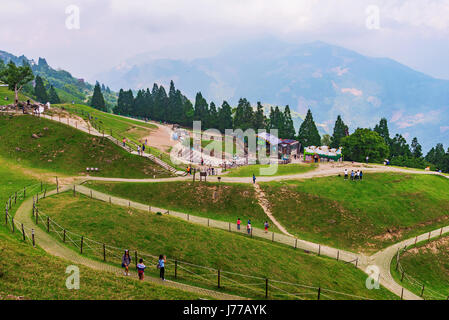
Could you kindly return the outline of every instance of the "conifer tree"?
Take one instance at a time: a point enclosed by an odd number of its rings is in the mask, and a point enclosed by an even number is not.
[[[312,146],[312,145],[317,146],[321,144],[321,139],[310,109],[308,111],[305,119],[301,125],[298,134],[298,139],[301,144],[301,148],[305,147]]]
[[[96,82],[96,83],[90,105],[95,108],[102,111],[107,111],[105,102],[100,86],[98,82]]]
[[[53,85],[51,85],[49,92],[49,102],[52,104],[57,104],[61,103],[60,99]]]
[[[233,124],[232,111],[230,105],[225,101],[223,101],[222,105],[218,112],[218,116],[219,120],[218,127],[220,131],[220,132],[225,133],[226,128],[227,129],[233,129]]]
[[[295,130],[289,106],[287,105],[285,108],[283,116],[283,130],[281,138],[288,139],[294,139],[295,137]]]
[[[341,147],[341,140],[349,134],[348,130],[348,126],[343,122],[340,115],[339,114],[335,123],[333,134],[331,138],[331,142],[330,147],[333,148],[337,148]]]
[[[47,103],[49,100],[49,98],[42,79],[40,76],[36,76],[35,83],[34,94],[36,98],[36,100],[42,103]]]

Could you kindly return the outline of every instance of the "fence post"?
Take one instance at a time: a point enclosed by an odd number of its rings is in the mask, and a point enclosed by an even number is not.
[[[321,247],[320,243],[319,245],[318,256],[320,256]]]
[[[403,289],[402,287],[401,294],[401,300],[403,300],[404,287]]]
[[[67,230],[63,229],[63,240],[64,244],[66,240],[66,231]]]
[[[24,187],[24,200],[26,196],[26,187]]]
[[[175,259],[175,279],[177,279],[177,259]]]
[[[440,237],[441,237],[443,232],[443,228],[441,228],[440,233]]]
[[[34,229],[32,229],[32,239],[33,247],[35,247],[35,236]]]
[[[15,232],[14,219],[15,218],[11,217],[12,229],[12,233],[14,233]]]
[[[75,197],[76,196],[76,192],[75,185],[73,185],[73,196]]]
[[[135,260],[136,266],[137,268],[138,260],[138,255],[136,250],[135,253]]]
[[[423,295],[425,287],[423,283],[421,294],[420,296],[423,297]]]
[[[43,190],[43,185],[42,181],[40,182],[41,188],[41,193]]]
[[[92,194],[92,190],[90,190],[90,196],[92,200],[93,195]]]
[[[17,192],[15,192],[15,197],[14,202],[16,205],[17,199]]]
[[[231,232],[231,223],[229,221],[229,232]]]
[[[274,242],[274,232],[272,232],[272,242]]]
[[[337,261],[339,261],[339,251],[337,251]]]
[[[210,219],[208,217],[208,228],[210,225]]]
[[[37,192],[36,197],[36,202],[37,204],[39,200],[37,199],[39,199],[38,194]]]
[[[24,226],[22,222],[21,226],[23,238],[24,242],[26,239],[26,234],[25,236]]]
[[[187,214],[187,221],[189,221],[189,214]]]
[[[295,240],[295,249],[297,249],[297,237]]]
[[[220,288],[220,269],[218,269],[218,288]]]
[[[57,192],[58,194],[59,192],[59,187],[58,178],[56,175]]]
[[[80,251],[81,255],[83,252],[83,242],[84,238],[85,237],[81,236],[81,240]]]
[[[318,291],[317,301],[318,300],[320,300],[321,289],[319,286]]]
[[[265,297],[267,300],[268,296],[268,278],[266,278],[265,285]]]
[[[358,263],[358,256],[356,260],[355,266],[357,269]]]
[[[48,234],[50,230],[50,220],[48,216],[47,217],[47,230]]]
[[[415,244],[416,247],[418,236],[416,236],[415,241],[414,245]]]
[[[35,214],[36,220],[36,225],[38,225],[38,220],[39,212],[37,207],[36,210],[36,216]]]
[[[45,199],[46,195],[46,187],[44,190],[44,196],[43,196]]]
[[[7,225],[8,221],[8,210],[6,207],[5,212],[5,225]]]
[[[103,244],[103,259],[106,263],[106,255],[105,244]]]
[[[428,237],[428,241],[430,241],[431,233],[432,232],[429,232]]]

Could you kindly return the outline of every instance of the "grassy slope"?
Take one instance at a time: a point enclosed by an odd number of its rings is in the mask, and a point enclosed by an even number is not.
[[[0,87],[0,105],[3,105],[14,104],[15,96],[15,95],[14,91],[8,90],[8,87],[2,87],[4,86]],[[29,98],[20,93],[19,94],[19,101],[25,101]],[[8,96],[8,100],[3,99]]]
[[[416,248],[409,249],[400,255],[400,264],[408,275],[425,285],[424,296],[425,299],[444,299],[449,296],[449,237],[446,236],[437,240],[418,244]],[[401,276],[396,269],[396,259],[393,259],[391,269],[392,274],[397,281],[416,294],[421,295],[422,287],[407,280],[405,277],[401,283]],[[436,292],[442,296],[436,295],[433,293]]]
[[[24,164],[32,168],[42,168],[59,173],[70,175],[78,175],[85,174],[85,167],[98,167],[101,171],[92,175],[116,177],[140,178],[157,176],[162,177],[170,176],[166,170],[146,159],[130,154],[115,145],[109,140],[91,136],[68,126],[51,121],[30,116],[18,116],[12,117],[0,116],[0,153],[5,157]],[[38,139],[33,138],[32,134],[41,135]]]
[[[275,175],[277,176],[297,174],[303,173],[314,170],[317,167],[314,165],[292,164],[286,165],[279,165],[277,171]],[[269,168],[269,165],[252,165],[248,166],[244,166],[229,170],[231,171],[225,176],[232,177],[252,177],[253,173],[257,176],[256,177],[260,175],[260,168]]]
[[[372,251],[392,244],[406,238],[449,224],[449,180],[438,176],[403,174],[383,173],[381,174],[365,174],[362,182],[344,181],[342,177],[333,177],[310,179],[299,181],[264,183],[262,186],[272,206],[272,211],[275,217],[291,232],[303,238],[346,249]]]
[[[96,271],[80,266],[81,274],[81,290],[66,290],[65,281],[68,275],[65,274],[65,268],[71,264],[63,260],[49,255],[42,250],[32,248],[29,243],[23,244],[17,234],[13,236],[1,223],[0,228],[0,280],[0,299],[13,299],[20,296],[30,299],[194,299],[199,297],[194,294],[186,293],[182,291],[160,287],[155,285],[139,283],[130,279],[119,278],[111,274]],[[12,193],[18,190],[22,190],[24,186],[28,186],[40,182],[18,171],[11,171],[9,167],[5,165],[6,161],[0,158],[0,203],[4,203]]]
[[[116,133],[121,136],[129,137],[134,140],[139,140],[146,136],[148,136],[151,130],[157,128],[154,124],[138,121],[128,118],[121,117],[108,113],[102,112],[86,105],[78,104],[73,105],[69,104],[64,104],[60,105],[56,105],[56,107],[64,107],[67,111],[75,113],[74,110],[86,112],[86,120],[87,118],[87,112],[101,125],[109,130],[110,128]]]
[[[247,219],[251,219],[253,227],[263,228],[263,224],[267,218],[262,208],[258,205],[253,186],[246,184],[204,183],[178,182],[150,183],[117,183],[95,182],[91,181],[86,183],[86,186],[91,187],[96,190],[128,199],[158,207],[171,210],[179,211],[218,220],[235,223],[239,217],[245,226]],[[277,231],[272,225],[270,231]]]
[[[366,275],[352,266],[334,260],[308,255],[298,250],[269,242],[210,228],[200,226],[167,216],[161,216],[135,210],[130,211],[126,208],[114,206],[82,196],[73,197],[69,192],[45,199],[40,202],[40,210],[68,229],[92,239],[114,246],[157,255],[164,252],[170,261],[175,257],[188,262],[234,272],[314,285],[375,298],[394,298],[391,294],[382,289],[371,291],[365,288]],[[173,276],[173,268],[166,270],[169,276]],[[178,275],[182,278],[182,269]],[[149,272],[156,272],[151,267]]]

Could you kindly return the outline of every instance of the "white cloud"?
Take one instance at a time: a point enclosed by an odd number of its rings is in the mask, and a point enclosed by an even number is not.
[[[392,122],[397,123],[395,124],[399,127],[397,128],[403,129],[415,126],[419,124],[430,123],[439,121],[439,118],[440,112],[436,110],[425,113],[420,113],[413,115],[403,116],[401,112],[400,114],[396,113],[393,116]]]

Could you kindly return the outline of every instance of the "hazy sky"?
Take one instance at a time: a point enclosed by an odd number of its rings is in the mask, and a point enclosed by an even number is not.
[[[297,0],[145,0],[73,0],[69,1],[61,0],[0,0],[1,15],[0,26],[0,49],[19,55],[24,54],[30,58],[45,57],[51,66],[64,68],[76,76],[92,80],[93,75],[118,65],[122,62],[139,54],[150,52],[156,57],[194,58],[213,54],[233,42],[262,37],[266,35],[278,37],[284,40],[300,43],[319,40],[342,46],[370,56],[382,56],[392,58],[413,68],[439,78],[449,79],[449,0]],[[79,8],[79,30],[76,23],[76,8]]]

